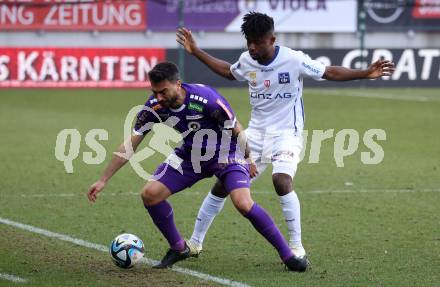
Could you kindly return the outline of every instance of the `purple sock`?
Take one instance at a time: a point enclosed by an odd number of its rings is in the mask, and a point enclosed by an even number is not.
[[[293,254],[289,247],[287,242],[275,224],[273,220],[267,212],[261,207],[257,204],[255,202],[251,209],[244,217],[248,218],[256,230],[266,238],[275,248],[278,252],[283,262],[293,256]]]
[[[158,204],[151,206],[145,206],[149,213],[154,223],[158,228],[167,240],[169,244],[171,249],[176,250],[183,250],[185,247],[184,239],[181,236],[175,225],[173,215],[173,210],[170,204],[165,200]]]

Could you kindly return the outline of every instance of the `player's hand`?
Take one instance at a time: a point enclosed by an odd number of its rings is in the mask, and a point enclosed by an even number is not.
[[[393,62],[386,60],[379,59],[368,67],[367,72],[368,73],[366,78],[371,79],[375,79],[384,76],[391,76],[395,70],[395,66]]]
[[[176,33],[176,41],[183,46],[186,51],[190,54],[193,54],[197,47],[195,40],[193,38],[191,31],[183,27],[181,29],[180,27]]]
[[[99,180],[92,185],[91,185],[87,194],[89,202],[95,202],[97,198],[97,194],[102,191],[106,184],[104,181]]]
[[[249,165],[250,173],[250,177],[253,178],[257,176],[258,174],[257,166],[256,165],[254,162],[251,162]]]

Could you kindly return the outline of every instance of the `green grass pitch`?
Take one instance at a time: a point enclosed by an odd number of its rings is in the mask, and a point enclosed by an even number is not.
[[[285,272],[275,251],[233,207],[229,199],[223,211],[216,219],[205,241],[204,252],[198,259],[189,259],[178,266],[256,286],[440,286],[440,89],[309,89],[305,88],[306,130],[358,130],[361,139],[358,150],[344,160],[345,167],[338,168],[333,157],[334,138],[322,143],[319,163],[308,163],[310,136],[305,158],[300,165],[295,180],[295,188],[301,200],[303,241],[313,264],[313,270],[302,274]],[[94,206],[88,202],[85,195],[90,184],[97,180],[123,136],[123,122],[130,107],[145,102],[148,92],[140,90],[0,90],[0,217],[71,236],[95,243],[107,245],[119,233],[130,232],[140,236],[146,244],[146,257],[160,259],[166,251],[167,245],[144,209],[138,194],[145,182],[127,165],[112,179]],[[220,286],[215,283],[168,270],[157,271],[146,265],[140,265],[131,270],[121,270],[114,266],[108,254],[0,224],[0,274],[12,274],[26,279],[28,283],[16,283],[0,278],[0,286],[164,286]],[[205,180],[171,198],[177,226],[185,237],[190,237],[199,206],[213,181]],[[79,156],[73,162],[74,174],[67,174],[62,163],[55,158],[55,143],[58,132],[66,128],[78,130],[82,137]],[[268,169],[253,186],[255,200],[269,211],[286,236],[287,232]],[[82,159],[83,152],[92,151],[83,140],[90,129],[106,129],[109,135],[108,141],[101,141],[107,152],[105,163],[87,166]],[[385,130],[387,139],[379,142],[384,151],[384,160],[378,165],[364,165],[361,161],[361,152],[369,151],[361,140],[365,131],[373,128]],[[246,126],[250,113],[246,89],[219,89],[229,100],[242,123]],[[164,157],[159,156],[142,163],[150,173]]]

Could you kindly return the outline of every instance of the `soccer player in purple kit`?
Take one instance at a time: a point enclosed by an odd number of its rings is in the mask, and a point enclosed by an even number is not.
[[[153,268],[166,268],[181,260],[190,257],[190,249],[175,225],[172,208],[166,199],[173,194],[190,187],[200,180],[215,175],[229,194],[234,205],[241,214],[249,220],[254,227],[277,251],[288,270],[302,272],[307,269],[307,260],[295,257],[269,214],[252,200],[250,193],[250,170],[245,160],[249,155],[247,147],[244,154],[238,146],[238,136],[242,132],[242,128],[229,104],[219,93],[209,86],[183,83],[179,79],[179,73],[175,63],[165,62],[156,65],[149,73],[153,94],[147,101],[144,108],[138,115],[131,138],[131,144],[134,151],[151,128],[152,123],[159,122],[158,115],[162,121],[175,116],[174,129],[184,135],[183,144],[163,163],[156,170],[152,180],[146,183],[141,194],[143,202],[154,223],[169,243],[170,248],[159,264]],[[98,194],[106,185],[109,179],[129,160],[118,155],[127,153],[126,144],[122,143],[99,180],[91,186],[88,192],[88,200],[95,202]],[[230,143],[226,148],[223,139],[225,135],[230,137]],[[210,159],[205,159],[207,154],[213,155]],[[206,141],[203,133],[210,135]],[[201,136],[196,135],[198,131],[203,132]]]

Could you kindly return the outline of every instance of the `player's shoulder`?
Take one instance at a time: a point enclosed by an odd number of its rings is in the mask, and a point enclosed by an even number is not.
[[[239,59],[251,58],[250,54],[248,50],[247,50],[245,51],[244,51],[240,54]]]
[[[304,52],[300,50],[296,50],[285,46],[280,46],[280,53],[281,57],[285,58],[296,59],[294,60],[302,59],[307,56]]]
[[[189,84],[185,83],[183,86],[189,94],[189,102],[191,102],[199,104],[213,108],[217,105],[219,100],[222,102],[227,102],[225,98],[214,88],[208,85],[200,84]]]
[[[156,103],[157,103],[157,99],[155,99],[154,95],[150,95],[147,99],[144,105],[147,106],[151,106]]]
[[[219,93],[214,88],[208,85],[197,83],[182,83],[183,88],[191,95],[196,95],[200,97],[209,98],[214,96],[214,97]]]
[[[199,110],[204,110],[203,106],[208,106],[216,100],[218,94],[214,88],[208,85],[196,83],[182,83],[182,87],[186,90],[187,94],[189,97],[188,101],[190,106],[196,107],[200,107]]]
[[[250,55],[249,51],[247,50],[243,52],[239,55],[238,61],[240,65],[245,65],[245,66],[250,64],[254,62],[254,61]],[[239,66],[238,68],[240,68]]]
[[[208,85],[199,83],[190,83],[184,82],[186,83],[182,83],[182,87],[189,92],[194,91],[204,92],[209,91],[212,87]]]

